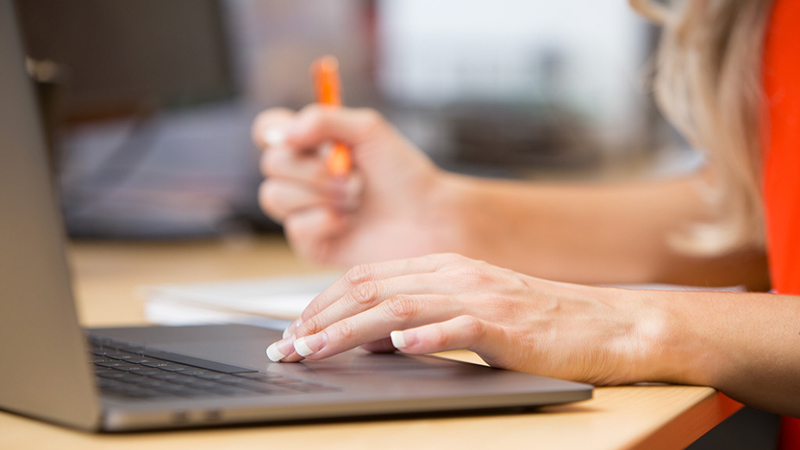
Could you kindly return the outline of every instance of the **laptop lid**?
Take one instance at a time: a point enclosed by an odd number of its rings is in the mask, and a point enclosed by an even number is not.
[[[86,360],[85,338],[79,326],[71,293],[70,279],[63,251],[63,230],[50,187],[43,135],[36,107],[33,86],[25,71],[25,59],[12,0],[0,0],[0,362],[0,408],[50,421],[86,429],[96,429],[99,423],[100,405]]]

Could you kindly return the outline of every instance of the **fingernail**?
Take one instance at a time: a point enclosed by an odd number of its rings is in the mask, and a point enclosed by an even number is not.
[[[275,147],[280,146],[284,144],[286,140],[286,134],[281,130],[273,128],[265,130],[263,137],[266,144],[271,147]]]
[[[391,331],[390,335],[392,343],[395,348],[404,348],[407,346],[404,335],[403,336],[403,331]]]
[[[299,338],[294,343],[295,352],[304,357],[308,356],[321,350],[326,342],[326,337],[324,333],[320,333],[313,335]]]
[[[283,359],[290,354],[291,354],[294,349],[293,344],[294,339],[290,338],[288,339],[284,339],[279,341],[272,344],[267,348],[266,353],[269,359],[273,362],[278,362]]]
[[[394,347],[400,349],[409,347],[417,342],[417,336],[415,332],[407,330],[405,331],[392,331],[390,334],[391,340]]]
[[[285,339],[292,335],[300,326],[302,324],[302,320],[303,319],[299,318],[292,322],[286,329],[283,333],[283,338]]]

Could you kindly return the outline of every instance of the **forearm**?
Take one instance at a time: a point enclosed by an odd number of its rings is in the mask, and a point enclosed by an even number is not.
[[[655,306],[665,313],[665,325],[651,346],[649,357],[642,365],[659,372],[644,377],[641,381],[660,381],[713,386],[731,397],[748,405],[800,418],[800,297],[759,294],[703,293],[628,291],[648,304]]]
[[[707,206],[697,193],[699,175],[672,180],[611,185],[541,185],[533,183],[486,180],[447,174],[444,180],[456,238],[453,251],[539,277],[582,283],[646,283],[657,282],[711,286],[744,284],[758,288],[766,286],[766,265],[763,252],[759,250],[742,251],[713,258],[702,258],[681,253],[670,245],[669,238],[694,223],[709,219]]]

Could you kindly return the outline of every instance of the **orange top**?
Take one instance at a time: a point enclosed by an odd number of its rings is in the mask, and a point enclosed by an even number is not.
[[[767,119],[764,125],[765,163],[763,181],[767,238],[772,288],[779,293],[800,295],[800,0],[776,0],[765,44],[764,65],[764,79]],[[781,449],[800,449],[800,420],[784,418],[781,442]]]

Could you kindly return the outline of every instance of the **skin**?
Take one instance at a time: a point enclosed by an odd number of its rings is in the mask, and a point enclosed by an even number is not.
[[[669,181],[612,186],[544,186],[531,183],[483,180],[444,173],[373,111],[311,107],[297,113],[271,109],[258,117],[253,127],[254,140],[265,149],[261,167],[266,177],[259,196],[265,211],[284,225],[290,243],[300,255],[319,262],[356,267],[315,299],[286,333],[286,338],[270,346],[288,362],[301,360],[298,350],[314,361],[361,345],[371,351],[400,351],[413,354],[465,348],[476,352],[492,366],[602,385],[652,381],[713,386],[744,403],[788,415],[800,415],[800,301],[797,297],[762,294],[628,290],[571,283],[664,283],[765,286],[766,270],[763,251],[747,249],[711,258],[688,255],[669,245],[669,237],[691,223],[710,218],[695,189],[703,174]],[[326,170],[319,146],[333,140],[351,147],[355,170],[345,179],[334,179]]]

